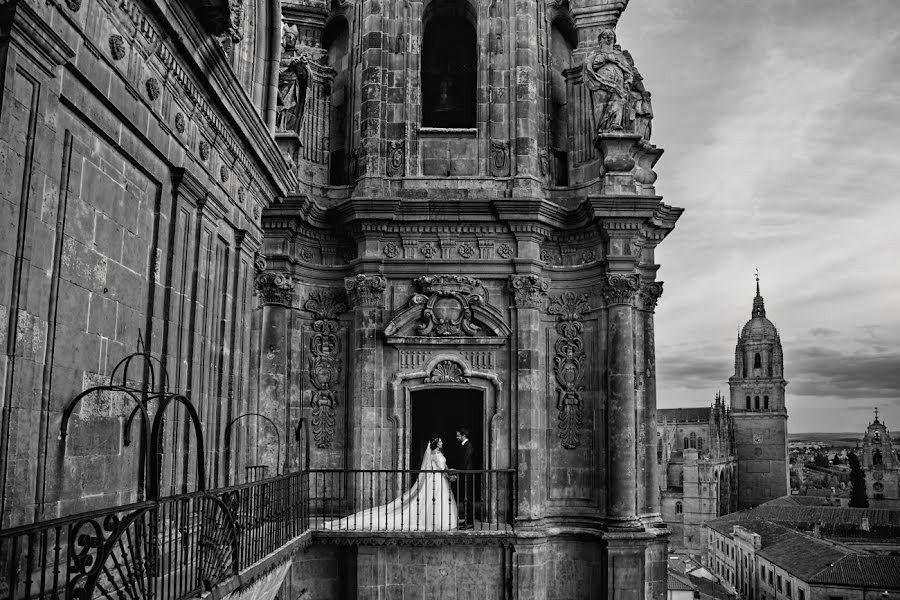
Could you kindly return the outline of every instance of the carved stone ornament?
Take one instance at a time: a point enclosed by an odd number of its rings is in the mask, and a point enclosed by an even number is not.
[[[410,301],[410,306],[423,305],[423,311],[417,329],[419,335],[439,337],[468,335],[473,337],[481,328],[472,322],[473,313],[472,306],[483,302],[483,296],[473,292],[482,285],[479,280],[459,275],[430,275],[417,278],[414,282],[423,293],[414,295]]]
[[[663,282],[641,282],[638,293],[638,308],[648,311],[655,310],[657,303],[663,292]]]
[[[386,287],[386,280],[382,277],[378,275],[357,274],[356,276],[345,278],[345,287],[347,291],[347,296],[350,303],[354,308],[363,307],[379,307],[383,306],[383,292]]]
[[[640,278],[638,274],[628,274],[606,273],[601,292],[607,306],[626,304],[630,304],[634,298],[639,288]]]
[[[499,245],[497,249],[497,253],[501,258],[506,259],[510,258],[513,254],[513,248],[509,243],[504,242]]]
[[[542,177],[547,177],[550,173],[550,165],[549,154],[548,150],[544,148],[540,148],[539,151],[540,171]]]
[[[182,112],[178,112],[175,117],[175,128],[179,134],[184,133],[186,126],[186,119]]]
[[[311,262],[313,254],[311,249],[306,246],[301,246],[299,253],[300,258],[305,262]]]
[[[519,308],[541,308],[549,288],[549,282],[545,279],[533,274],[526,275],[515,275],[510,278],[510,288],[513,293],[515,306]]]
[[[261,273],[265,271],[267,266],[267,262],[263,254],[257,252],[254,257],[254,269],[257,274]]]
[[[227,167],[228,166],[222,165],[220,168],[220,178],[223,183],[228,181],[229,177],[229,171]]]
[[[204,161],[208,159],[210,154],[210,146],[208,142],[204,140],[200,140],[198,147],[198,151],[200,158]]]
[[[80,0],[66,0],[66,4],[69,9],[73,12],[77,12],[81,9],[82,1]]]
[[[582,256],[583,262],[587,264],[587,263],[591,263],[596,261],[596,250],[588,248],[590,249],[585,250]]]
[[[253,219],[258,220],[260,216],[260,209],[259,205],[254,205],[253,208]]]
[[[398,245],[394,242],[390,242],[384,245],[383,254],[388,258],[396,258],[400,253],[400,249]]]
[[[155,101],[160,96],[161,92],[161,85],[158,79],[150,77],[146,82],[146,89],[148,98],[152,101]]]
[[[586,295],[577,295],[573,292],[566,292],[557,297],[551,297],[548,312],[557,318],[556,330],[558,337],[554,345],[555,352],[553,369],[556,382],[559,437],[562,448],[571,449],[577,448],[579,444],[580,430],[583,424],[583,406],[582,395],[586,358],[582,336],[583,328],[582,317],[589,309]]]
[[[404,174],[404,155],[405,143],[402,139],[401,141],[391,141],[389,145],[389,150],[387,160],[387,175],[390,177],[402,177]]]
[[[462,257],[466,259],[471,258],[475,253],[475,249],[471,244],[467,243],[462,243],[458,248],[458,254]]]
[[[237,197],[239,205],[243,206],[245,202],[245,191],[243,187],[242,186],[238,188],[237,193]]]
[[[600,32],[598,49],[588,57],[584,64],[585,75],[584,80],[590,90],[594,121],[597,126],[597,133],[622,130],[626,104],[629,100],[633,79],[633,68],[617,43],[614,29],[605,29]]]
[[[126,53],[124,38],[119,34],[112,34],[109,38],[109,48],[112,59],[117,61],[123,59]]]
[[[497,177],[504,177],[509,175],[510,169],[510,161],[509,156],[510,152],[508,143],[500,140],[491,139],[491,175]]]
[[[469,383],[469,378],[464,376],[464,373],[459,364],[449,360],[445,360],[438,363],[432,371],[429,376],[424,379],[424,383]]]
[[[431,242],[427,242],[422,246],[420,250],[423,256],[424,256],[428,259],[432,258],[437,254],[437,249]]]
[[[314,390],[311,397],[313,435],[317,448],[327,448],[331,446],[335,429],[335,408],[338,402],[337,392],[332,388],[341,378],[342,363],[336,332],[338,328],[337,317],[348,309],[343,299],[343,292],[316,291],[312,293],[304,304],[304,309],[312,313],[315,319],[312,325],[313,335],[310,341],[310,355],[308,361],[308,375]]]
[[[260,298],[262,304],[278,304],[290,306],[292,302],[294,293],[294,285],[292,279],[288,275],[281,273],[262,272],[257,275],[255,279],[255,283],[256,293]]]
[[[554,255],[552,251],[548,249],[542,249],[540,253],[540,260],[545,263],[549,264],[553,263],[554,259]]]

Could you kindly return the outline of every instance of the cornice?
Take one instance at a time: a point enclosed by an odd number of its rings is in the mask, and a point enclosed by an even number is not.
[[[18,0],[0,7],[0,22],[2,26],[0,33],[0,41],[10,39],[21,46],[27,53],[31,55],[35,62],[47,75],[52,77],[55,68],[68,62],[76,55],[74,49],[51,27],[44,20],[26,0]]]

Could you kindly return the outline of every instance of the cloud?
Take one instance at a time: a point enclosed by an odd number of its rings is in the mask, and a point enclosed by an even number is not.
[[[829,337],[834,336],[839,334],[840,332],[836,330],[823,327],[819,327],[809,330],[810,335],[817,337]]]
[[[790,394],[800,396],[827,396],[849,398],[900,398],[900,352],[864,353],[847,353],[836,349],[817,347],[803,347],[790,350],[793,357],[790,363],[792,370],[788,375],[791,380]]]

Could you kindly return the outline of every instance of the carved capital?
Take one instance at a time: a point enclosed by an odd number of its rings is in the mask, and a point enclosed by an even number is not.
[[[255,292],[259,297],[262,304],[279,304],[290,306],[292,302],[294,293],[294,285],[292,280],[289,275],[282,273],[261,272],[256,275],[255,280]]]
[[[658,301],[663,292],[663,282],[641,282],[637,298],[637,307],[642,310],[649,311],[654,311]]]
[[[345,286],[349,302],[354,308],[365,307],[381,307],[383,304],[383,292],[386,287],[386,280],[382,277],[378,275],[372,275],[358,274],[356,276],[345,278]]]
[[[631,304],[639,288],[640,279],[639,275],[635,274],[605,273],[601,293],[607,306],[627,304]]]
[[[513,275],[510,279],[510,289],[513,293],[514,304],[518,308],[541,308],[549,288],[549,281],[534,274],[526,275]]]

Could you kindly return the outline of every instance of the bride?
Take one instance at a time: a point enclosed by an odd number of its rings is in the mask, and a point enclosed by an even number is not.
[[[442,452],[443,442],[438,436],[429,442],[424,455],[419,476],[415,484],[404,494],[390,503],[361,511],[340,519],[326,522],[323,527],[327,529],[353,529],[399,531],[431,531],[454,530],[458,527],[458,509],[456,500],[452,492],[448,474],[428,471],[447,471],[447,462]]]

